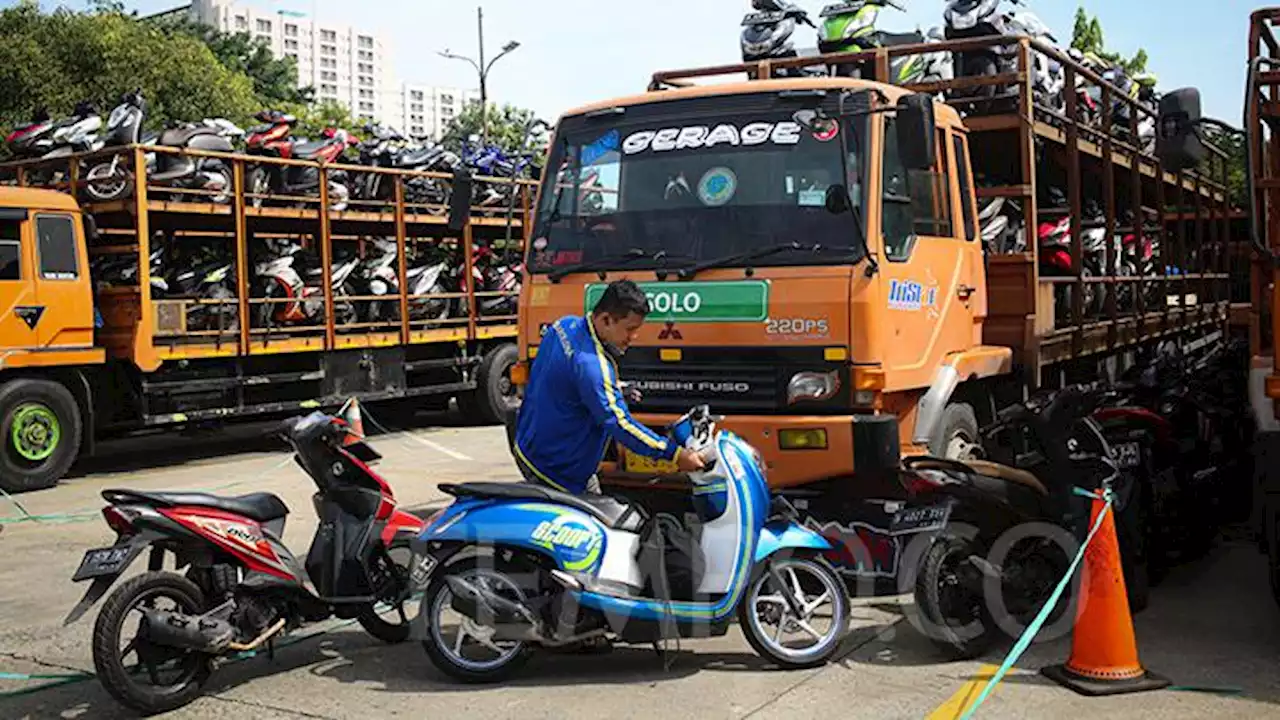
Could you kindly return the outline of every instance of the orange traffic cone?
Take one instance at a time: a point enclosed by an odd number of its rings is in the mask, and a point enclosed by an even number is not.
[[[359,402],[357,398],[352,397],[339,410],[338,417],[345,421],[350,428],[350,432],[344,437],[343,445],[348,446],[356,443],[364,438],[363,421]]]
[[[1129,693],[1165,688],[1171,684],[1169,680],[1145,670],[1139,661],[1134,630],[1129,607],[1113,514],[1102,499],[1095,498],[1092,505],[1090,528],[1097,522],[1099,514],[1105,511],[1106,515],[1085,555],[1079,608],[1074,628],[1071,656],[1065,664],[1046,667],[1041,670],[1043,675],[1083,695],[1096,696]]]

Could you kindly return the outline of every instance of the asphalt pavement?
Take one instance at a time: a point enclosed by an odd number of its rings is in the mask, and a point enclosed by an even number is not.
[[[668,670],[650,647],[618,646],[608,656],[537,656],[513,681],[496,687],[455,685],[433,669],[417,641],[386,647],[353,625],[331,621],[299,632],[271,658],[262,655],[218,669],[203,698],[167,718],[222,718],[238,713],[256,718],[379,718],[399,716],[469,718],[778,718],[955,718],[1003,658],[1003,650],[975,662],[946,662],[905,618],[906,597],[856,600],[852,628],[836,663],[802,672],[780,672],[757,658],[735,627],[726,638],[684,641]],[[69,580],[85,550],[110,543],[114,537],[98,514],[101,489],[112,487],[278,493],[291,508],[285,542],[303,555],[316,527],[310,503],[312,484],[263,425],[185,436],[163,435],[114,443],[57,488],[0,501],[0,632],[0,718],[130,718],[92,678],[51,686],[57,679],[24,679],[25,675],[69,675],[92,671],[89,643],[96,610],[68,628],[61,621],[85,589]],[[1262,556],[1247,540],[1222,540],[1206,558],[1176,570],[1153,594],[1150,608],[1135,618],[1142,661],[1148,668],[1169,676],[1180,689],[1108,698],[1082,698],[1043,679],[1037,669],[1066,659],[1070,638],[1033,645],[978,713],[978,718],[1280,718],[1280,611],[1270,598]],[[436,484],[474,480],[517,480],[501,428],[464,428],[445,416],[422,417],[415,427],[369,438],[385,457],[377,468],[392,484],[402,505],[423,512],[446,501]]]

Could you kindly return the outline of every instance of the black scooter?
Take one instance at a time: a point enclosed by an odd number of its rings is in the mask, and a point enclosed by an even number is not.
[[[903,483],[915,508],[946,514],[945,522],[919,554],[914,582],[915,601],[925,633],[948,656],[961,660],[982,655],[1004,633],[1017,638],[1041,608],[1066,571],[1087,529],[1090,501],[1073,495],[1073,485],[1095,492],[1105,486],[1114,489],[1117,516],[1121,515],[1134,485],[1118,471],[1110,446],[1091,414],[1111,396],[1096,386],[1076,386],[1001,410],[996,423],[984,431],[988,438],[1008,437],[1009,464],[984,461],[960,462],[927,456],[904,459]],[[993,610],[989,588],[997,588],[1006,612]],[[1065,613],[1069,604],[1065,597],[1050,616],[1050,626]]]

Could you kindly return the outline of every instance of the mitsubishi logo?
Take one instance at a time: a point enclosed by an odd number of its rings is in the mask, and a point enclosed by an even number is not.
[[[674,321],[666,321],[664,329],[658,334],[658,339],[663,340],[673,339],[682,341],[683,337],[679,330],[676,329]]]

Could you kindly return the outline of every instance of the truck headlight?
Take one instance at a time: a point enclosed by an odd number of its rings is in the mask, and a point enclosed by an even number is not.
[[[840,380],[838,370],[825,373],[813,372],[801,372],[796,374],[790,379],[787,389],[787,399],[789,405],[802,401],[824,401],[833,397],[840,388]]]

